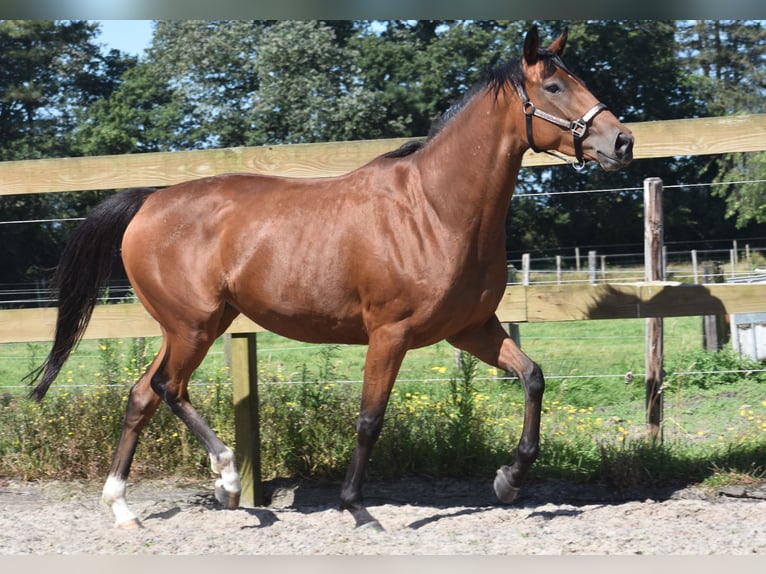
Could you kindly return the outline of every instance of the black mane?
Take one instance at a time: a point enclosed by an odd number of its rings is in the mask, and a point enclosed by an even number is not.
[[[460,99],[433,122],[426,138],[407,142],[398,148],[382,156],[386,158],[399,158],[408,156],[418,151],[427,145],[473,98],[476,94],[486,89],[491,89],[497,98],[501,90],[508,86],[523,85],[524,77],[520,61],[518,57],[489,71],[483,79],[462,95]],[[548,50],[542,49],[538,53],[545,66],[544,73],[546,77],[554,73],[556,68],[560,68],[567,73],[576,77],[566,66],[558,55]]]

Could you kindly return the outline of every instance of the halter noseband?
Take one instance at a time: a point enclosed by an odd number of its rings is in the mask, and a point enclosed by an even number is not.
[[[527,94],[522,80],[513,84],[522,102],[522,106],[526,119],[526,130],[528,142],[532,150],[538,153],[544,152],[563,159],[562,155],[546,150],[541,150],[535,145],[533,136],[532,123],[533,115],[570,131],[573,137],[575,153],[577,162],[572,164],[576,170],[581,170],[585,165],[582,149],[582,142],[587,136],[588,129],[594,118],[601,112],[609,109],[605,104],[598,102],[577,120],[567,120],[540,110],[532,103]]]

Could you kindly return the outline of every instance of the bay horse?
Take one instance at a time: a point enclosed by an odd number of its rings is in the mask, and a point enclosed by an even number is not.
[[[103,501],[112,508],[117,527],[136,527],[141,524],[125,502],[126,482],[140,433],[163,400],[205,446],[216,474],[215,495],[226,509],[239,507],[240,482],[233,451],[218,438],[188,400],[187,383],[211,346],[241,312],[273,333],[312,343],[367,344],[356,444],[340,493],[341,508],[349,511],[358,526],[381,527],[364,506],[362,487],[366,466],[381,429],[389,396],[406,351],[445,340],[493,366],[517,373],[525,394],[524,422],[514,462],[498,469],[493,486],[499,501],[510,504],[539,451],[539,431],[544,380],[541,370],[506,334],[495,314],[506,285],[505,218],[526,149],[576,156],[579,164],[595,159],[605,170],[619,170],[632,160],[633,136],[562,62],[566,30],[547,48],[542,48],[536,26],[526,33],[521,57],[495,69],[440,121],[428,137],[377,158],[345,175],[328,178],[287,178],[248,174],[228,174],[202,178],[157,190],[133,189],[118,193],[94,208],[66,245],[54,277],[59,304],[53,347],[43,365],[29,376],[36,385],[30,395],[41,400],[84,331],[119,254],[135,294],[161,328],[163,340],[159,352],[130,391],[123,425],[103,492]]]

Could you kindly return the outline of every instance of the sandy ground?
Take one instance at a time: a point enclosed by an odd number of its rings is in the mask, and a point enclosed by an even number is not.
[[[491,490],[491,481],[411,480],[368,482],[365,489],[369,509],[385,528],[384,532],[355,528],[350,514],[337,511],[338,485],[277,481],[266,484],[269,505],[228,511],[219,508],[207,483],[146,480],[130,485],[127,499],[142,522],[142,529],[127,531],[114,528],[111,511],[99,503],[101,483],[51,482],[32,483],[0,482],[0,555],[432,555],[575,554],[598,555],[737,555],[766,554],[766,484],[708,490],[689,488],[675,491],[623,493],[619,496],[605,488],[553,482],[526,485],[514,506],[498,505]]]

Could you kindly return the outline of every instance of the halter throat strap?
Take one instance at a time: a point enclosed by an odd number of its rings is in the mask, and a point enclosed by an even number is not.
[[[577,162],[571,165],[578,170],[583,168],[585,164],[582,148],[582,142],[587,136],[588,130],[594,118],[600,113],[608,108],[605,104],[598,102],[582,115],[579,119],[573,120],[564,119],[539,109],[532,103],[527,94],[522,80],[513,84],[522,103],[522,108],[525,115],[527,140],[532,150],[538,153],[546,153],[560,158],[563,156],[547,150],[540,150],[534,142],[532,121],[533,117],[537,117],[562,128],[569,130],[573,137],[574,146]]]

